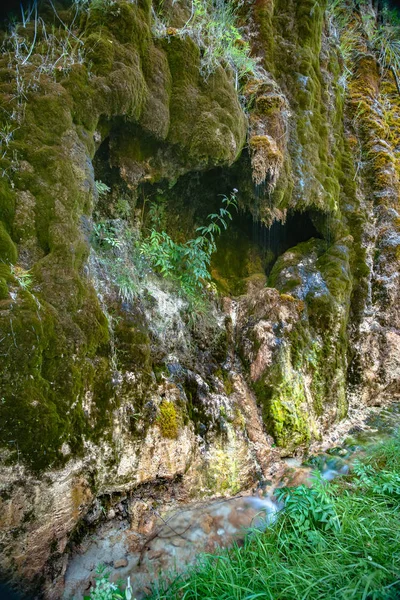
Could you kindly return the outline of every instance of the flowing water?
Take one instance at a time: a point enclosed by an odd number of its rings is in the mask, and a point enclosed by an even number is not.
[[[211,500],[200,503],[180,504],[159,512],[152,503],[143,501],[126,504],[121,503],[109,512],[107,521],[100,525],[95,533],[87,536],[74,550],[66,574],[64,600],[80,599],[87,594],[94,577],[97,565],[105,565],[111,572],[111,580],[126,579],[130,575],[134,596],[139,600],[146,595],[160,572],[179,570],[194,562],[201,552],[211,552],[241,540],[252,528],[263,529],[273,522],[281,507],[274,497],[274,489],[286,485],[312,484],[313,474],[317,469],[325,480],[329,481],[348,472],[355,457],[360,455],[369,444],[373,444],[394,434],[400,425],[400,404],[396,404],[373,415],[362,427],[354,427],[342,444],[317,455],[311,456],[303,462],[295,458],[286,459],[286,468],[283,477],[277,481],[262,482],[247,494],[228,499]],[[142,520],[134,518],[142,508]]]

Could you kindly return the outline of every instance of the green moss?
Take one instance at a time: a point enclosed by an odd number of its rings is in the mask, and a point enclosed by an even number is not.
[[[100,139],[109,136],[119,149],[111,157],[117,167],[125,166],[124,159],[146,165],[162,150],[168,149],[168,177],[175,178],[185,169],[233,162],[245,142],[246,123],[232,80],[222,69],[205,83],[199,72],[199,50],[191,40],[173,40],[162,47],[156,47],[151,38],[151,3],[147,0],[134,3],[123,0],[105,7],[93,6],[82,15],[80,35],[84,41],[86,62],[73,66],[68,74],[57,71],[55,77],[43,74],[27,92],[24,117],[15,132],[10,148],[11,157],[15,151],[21,168],[16,170],[7,155],[0,164],[13,176],[13,191],[4,178],[0,186],[0,253],[3,261],[15,264],[19,256],[13,238],[20,244],[21,261],[34,262],[31,269],[33,283],[29,292],[22,289],[5,264],[0,263],[1,347],[0,443],[11,451],[11,460],[24,460],[35,472],[62,465],[66,459],[61,450],[63,443],[69,444],[72,457],[83,452],[84,439],[98,442],[105,437],[111,440],[113,414],[122,395],[139,411],[154,382],[150,338],[141,314],[128,314],[119,307],[115,309],[115,335],[116,353],[111,356],[109,326],[85,272],[89,250],[82,216],[90,216],[93,200],[90,160]],[[0,68],[0,99],[12,111],[16,77],[6,57]],[[173,405],[161,403],[160,426],[167,435],[176,436],[180,421]],[[226,356],[226,335],[214,336],[210,343],[213,362]],[[135,386],[125,378],[115,394],[115,372],[117,368],[135,375]],[[29,224],[21,227],[14,217],[23,213],[29,191]],[[32,55],[32,63],[39,62],[42,58]],[[169,140],[161,147],[160,140]]]
[[[284,292],[283,297],[291,290],[294,297],[302,299],[303,307],[300,318],[285,334],[285,350],[275,358],[276,365],[270,373],[268,369],[256,384],[256,392],[265,407],[265,418],[278,444],[282,446],[305,443],[308,436],[315,435],[313,420],[324,413],[326,404],[336,406],[336,419],[345,417],[347,409],[346,395],[347,351],[347,330],[353,281],[351,272],[352,250],[352,238],[348,236],[331,245],[321,240],[312,239],[289,250],[278,259],[270,275],[269,284]],[[304,419],[307,414],[311,424],[305,426]],[[286,430],[295,432],[291,436],[286,434]]]
[[[162,436],[167,438],[174,439],[178,438],[178,433],[179,425],[177,412],[174,404],[169,401],[163,400],[159,407],[159,414],[156,421],[160,429]]]
[[[99,98],[100,90],[96,90],[96,82],[94,83],[90,80],[88,71],[86,67],[82,65],[74,65],[71,70],[66,79],[61,82],[64,88],[67,90],[73,101],[73,106],[71,112],[73,120],[75,124],[82,125],[90,132],[94,131],[98,123],[99,115],[105,104]]]
[[[0,300],[3,300],[9,298],[9,291],[6,279],[0,277]]]
[[[4,177],[0,182],[0,220],[9,225],[11,225],[14,217],[15,209],[15,193],[11,190],[9,185],[6,182]]]
[[[289,453],[300,445],[305,444],[310,440],[312,429],[310,415],[305,408],[307,401],[301,375],[291,369],[289,352],[288,347],[275,364],[272,370],[254,384],[255,392],[263,410],[263,418],[269,432],[274,438],[277,445],[284,448]]]
[[[229,373],[225,370],[221,368],[219,368],[215,371],[214,375],[223,381],[225,392],[228,396],[232,394],[234,390],[234,386],[233,383],[232,378]]]
[[[170,99],[172,88],[172,81],[166,54],[159,48],[152,46],[143,62],[143,69],[149,91],[140,121],[142,126],[145,130],[149,131],[158,138],[164,140],[166,139],[170,126]]]
[[[115,50],[115,40],[112,35],[106,33],[102,30],[88,35],[85,40],[85,46],[87,57],[91,64],[91,67],[96,75],[106,75],[111,71],[114,60]]]
[[[245,141],[246,131],[246,122],[235,91],[226,73],[220,68],[208,78],[207,83],[202,79],[199,71],[200,63],[199,49],[189,37],[184,39],[173,37],[162,45],[168,57],[168,63],[172,78],[172,89],[170,107],[170,127],[168,139],[171,143],[177,143],[188,152],[188,156],[202,166],[232,163],[239,155]]]
[[[92,7],[86,19],[85,28],[88,35],[91,35],[93,31],[104,31],[115,38],[119,43],[134,45],[138,50],[141,55],[145,52],[150,42],[151,37],[150,28],[150,21],[148,10],[144,10],[140,7],[134,5],[126,0],[122,0],[116,4],[110,4],[107,6]]]
[[[6,262],[12,264],[16,263],[18,254],[17,253],[17,249],[15,245],[5,227],[3,223],[0,220],[0,254],[1,260]]]

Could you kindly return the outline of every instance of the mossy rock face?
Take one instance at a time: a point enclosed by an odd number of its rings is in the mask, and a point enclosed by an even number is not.
[[[282,347],[274,366],[267,375],[262,375],[254,384],[254,389],[262,408],[263,418],[268,431],[273,437],[277,445],[283,449],[283,453],[291,454],[299,447],[305,447],[315,434],[315,427],[312,417],[312,409],[309,405],[304,385],[303,374],[299,371],[294,370],[290,355],[290,345]]]
[[[104,7],[94,6],[81,17],[80,28],[86,57],[84,62],[50,76],[42,74],[34,85],[27,88],[25,110],[0,166],[13,176],[2,180],[0,191],[0,250],[2,262],[30,270],[32,282],[27,290],[7,271],[0,277],[2,352],[6,358],[2,372],[1,409],[8,432],[2,428],[1,443],[36,470],[56,465],[82,450],[84,438],[95,439],[110,435],[114,410],[118,404],[116,391],[119,385],[133,406],[142,406],[153,384],[150,342],[144,315],[136,314],[133,323],[122,313],[116,331],[118,368],[137,375],[136,390],[127,376],[122,382],[115,376],[108,323],[88,275],[89,237],[88,226],[96,197],[92,158],[104,137],[110,136],[110,161],[132,188],[147,180],[174,179],[188,170],[231,164],[240,153],[246,137],[246,120],[238,99],[233,79],[221,68],[206,81],[201,77],[199,48],[189,39],[173,39],[158,44],[151,36],[151,3],[147,1],[136,3],[121,0]],[[15,73],[9,60],[3,57],[1,63],[0,100],[12,110],[18,108],[15,98]],[[21,76],[34,77],[34,66],[27,66]],[[71,453],[60,452],[64,443]],[[32,54],[32,64],[42,59]]]
[[[324,240],[311,239],[289,250],[279,257],[272,270],[268,284],[280,291],[280,297],[266,291],[255,292],[253,303],[242,301],[250,306],[241,315],[246,315],[242,335],[242,350],[244,358],[248,365],[255,392],[263,411],[263,417],[268,430],[284,453],[292,453],[296,447],[305,447],[311,439],[322,434],[324,423],[343,418],[347,411],[346,392],[348,335],[347,330],[353,281],[350,268],[352,243],[352,238],[345,238],[330,247]]]
[[[328,212],[337,209],[339,204],[340,186],[338,181],[341,172],[342,136],[336,134],[343,131],[343,96],[339,81],[341,72],[338,56],[334,48],[330,47],[329,34],[325,29],[325,18],[326,2],[314,3],[310,0],[270,1],[266,0],[254,3],[251,10],[255,25],[254,54],[259,56],[267,70],[274,78],[267,86],[261,82],[250,84],[245,91],[252,106],[250,128],[255,139],[250,138],[254,182],[265,185],[255,195],[258,216],[268,223],[275,218],[285,219],[281,211],[289,207],[304,211],[312,207]]]
[[[238,157],[245,142],[247,126],[245,118],[232,83],[223,69],[219,68],[205,82],[200,73],[200,57],[199,50],[192,40],[174,37],[163,44],[166,53],[172,78],[172,88],[170,110],[171,122],[168,140],[174,144],[178,144],[186,150],[190,159],[201,167],[231,163]]]

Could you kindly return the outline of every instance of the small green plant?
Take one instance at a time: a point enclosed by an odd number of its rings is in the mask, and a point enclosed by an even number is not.
[[[24,290],[29,290],[32,284],[33,280],[32,276],[29,270],[27,270],[20,266],[16,265],[11,265],[10,268],[12,274],[17,281],[20,287]]]
[[[149,221],[153,229],[160,231],[165,229],[166,223],[166,199],[160,194],[156,196],[156,201],[150,203],[148,214]]]
[[[131,215],[131,207],[130,203],[128,199],[122,197],[117,200],[116,207],[116,212],[118,216],[122,219],[128,219]]]
[[[103,220],[94,224],[91,237],[91,243],[96,252],[97,260],[101,267],[104,275],[108,281],[115,289],[122,302],[132,303],[137,295],[139,286],[139,279],[148,268],[138,249],[137,235],[131,230],[126,222],[120,219],[114,220]]]
[[[185,243],[176,243],[165,231],[159,232],[155,229],[151,230],[150,235],[141,242],[140,251],[151,264],[153,268],[164,276],[179,282],[184,295],[193,300],[201,296],[206,284],[211,278],[209,267],[212,255],[216,249],[216,236],[221,234],[222,229],[227,229],[228,221],[232,219],[231,208],[237,208],[236,191],[235,189],[229,197],[223,195],[223,205],[218,212],[208,215],[209,223],[196,229],[199,235],[195,238],[189,240]]]
[[[100,197],[104,196],[111,191],[111,188],[101,181],[100,180],[96,180],[95,183],[96,189],[99,196]]]
[[[99,247],[106,248],[120,248],[122,244],[121,240],[118,237],[118,233],[115,226],[112,222],[104,221],[99,222],[94,224],[93,228],[92,239],[95,245]]]
[[[121,583],[117,584],[109,581],[110,575],[111,574],[104,565],[99,565],[96,570],[95,583],[90,590],[89,595],[84,597],[84,600],[136,600],[132,598],[132,588],[130,582],[130,577],[128,577],[125,591],[122,590]]]
[[[400,497],[400,475],[394,472],[386,470],[378,470],[366,462],[355,461],[353,469],[358,479],[359,486],[370,490],[374,493],[396,497]]]
[[[314,487],[310,488],[303,485],[293,488],[281,488],[276,491],[276,495],[277,499],[284,502],[285,510],[285,517],[297,533],[307,533],[312,530],[318,529],[322,529],[323,531],[336,530],[340,528],[340,523],[333,503],[326,490],[323,483],[319,481],[314,483]]]

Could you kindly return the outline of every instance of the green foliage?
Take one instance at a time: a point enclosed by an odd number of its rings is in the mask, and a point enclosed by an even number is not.
[[[29,290],[32,284],[33,280],[32,276],[29,270],[25,270],[25,269],[17,265],[11,265],[10,269],[12,274],[15,278],[21,288],[25,290]]]
[[[111,188],[102,182],[103,181],[96,180],[95,183],[96,189],[99,196],[100,197],[104,196],[111,191]]]
[[[378,59],[383,68],[394,70],[396,75],[399,76],[400,72],[400,24],[394,25],[387,23],[379,28],[370,36],[378,53]]]
[[[383,470],[378,471],[370,464],[359,461],[356,461],[353,468],[356,475],[357,475],[359,487],[371,491],[375,494],[389,495],[395,497],[400,497],[400,474],[391,471]]]
[[[117,215],[122,219],[128,219],[131,215],[131,207],[130,203],[128,199],[122,197],[117,200],[116,207],[115,207]]]
[[[97,247],[104,248],[121,248],[122,242],[118,238],[118,236],[115,224],[105,221],[101,221],[93,225],[93,236],[92,240]]]
[[[138,249],[137,237],[133,231],[128,227],[127,223],[119,219],[107,221],[107,219],[94,224],[91,237],[91,242],[96,252],[104,274],[111,284],[116,288],[118,295],[123,302],[131,303],[137,295],[137,291],[139,286],[139,279],[143,274],[145,270],[145,265]]]
[[[110,573],[105,566],[101,565],[96,568],[95,585],[90,589],[89,596],[84,596],[84,600],[132,600],[132,590],[130,582],[130,578],[128,578],[125,592],[121,588],[121,584],[113,583],[109,581]]]
[[[327,491],[326,487],[320,480],[318,484],[311,488],[303,485],[293,488],[281,488],[276,491],[276,495],[279,500],[284,502],[285,510],[285,518],[293,527],[294,531],[298,534],[304,533],[308,534],[311,530],[320,529],[327,531],[340,528],[340,523],[335,508],[334,504]]]
[[[155,202],[151,202],[148,213],[149,220],[152,228],[159,231],[164,230],[166,225],[166,201],[165,197],[161,195],[157,195],[157,199]]]
[[[340,40],[340,47],[345,63],[344,72],[345,76],[351,73],[351,62],[352,56],[363,36],[368,40],[382,68],[393,72],[400,92],[399,84],[400,68],[400,13],[396,10],[390,10],[388,3],[383,7],[382,22],[376,19],[374,14],[370,12],[368,2],[349,2],[345,0],[329,0],[328,11],[338,29]],[[357,8],[362,8],[361,20],[355,20],[349,27],[349,14]]]
[[[210,600],[254,599],[327,600],[394,600],[400,596],[400,515],[398,499],[393,495],[400,473],[400,438],[398,434],[396,438],[368,451],[368,455],[355,467],[358,474],[351,474],[330,484],[317,481],[314,489],[300,488],[278,491],[278,496],[285,501],[285,507],[275,522],[263,531],[252,531],[241,547],[235,546],[218,554],[199,557],[197,564],[183,574],[161,581],[151,596],[152,600],[171,600],[177,598],[196,600],[203,598]],[[394,483],[389,489],[386,482],[390,478]]]
[[[228,197],[224,196],[222,201],[224,205],[220,208],[219,212],[208,215],[208,225],[197,228],[198,236],[183,243],[177,243],[164,231],[160,232],[155,229],[151,230],[150,235],[142,241],[140,249],[141,253],[149,261],[153,268],[164,276],[176,281],[180,284],[183,293],[190,299],[195,299],[201,295],[205,287],[205,283],[211,279],[209,268],[212,255],[216,249],[216,236],[220,235],[222,228],[227,229],[228,221],[232,219],[230,208],[237,208],[236,190]]]
[[[192,0],[192,13],[186,24],[177,31],[177,35],[191,37],[201,49],[202,53],[200,71],[206,79],[220,66],[231,68],[235,76],[237,88],[240,79],[249,74],[254,75],[257,71],[257,61],[250,56],[250,46],[243,38],[237,25],[237,16],[235,7],[232,2],[215,2],[211,0]],[[160,37],[168,35],[168,27],[157,19],[153,30],[156,36]]]
[[[183,243],[177,243],[164,231],[159,232],[156,228],[165,226],[165,201],[161,198],[158,203],[152,203],[149,212],[149,218],[152,228],[148,237],[139,242],[139,234],[134,232],[123,219],[102,220],[94,224],[91,237],[91,242],[108,277],[118,290],[118,294],[123,301],[132,302],[137,294],[138,279],[144,275],[149,265],[165,277],[178,283],[181,291],[186,298],[200,308],[201,300],[206,284],[211,278],[209,267],[212,255],[216,249],[216,238],[227,226],[232,217],[230,210],[232,207],[237,208],[235,190],[229,197],[223,196],[223,205],[218,212],[208,215],[209,224],[197,228],[198,236]],[[103,193],[108,193],[109,187],[101,185],[108,189],[101,188]]]

